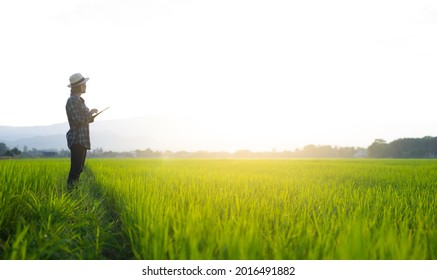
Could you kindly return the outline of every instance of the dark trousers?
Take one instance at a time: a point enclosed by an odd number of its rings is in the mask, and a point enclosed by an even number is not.
[[[71,163],[70,170],[67,182],[68,186],[72,186],[77,182],[78,182],[81,172],[82,173],[85,162],[87,151],[87,150],[84,146],[77,144],[73,144],[71,148],[70,147],[71,155]]]

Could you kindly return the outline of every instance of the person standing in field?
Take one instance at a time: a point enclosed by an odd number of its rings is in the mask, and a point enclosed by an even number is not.
[[[85,104],[85,100],[80,96],[86,92],[86,84],[89,78],[84,78],[79,72],[69,77],[70,84],[67,86],[71,88],[71,94],[66,103],[66,111],[70,128],[66,135],[68,147],[71,152],[71,163],[70,170],[67,182],[68,188],[71,190],[78,181],[81,173],[82,173],[85,162],[87,151],[91,149],[89,127],[89,123],[94,121],[93,115],[99,111],[96,109],[89,109]]]

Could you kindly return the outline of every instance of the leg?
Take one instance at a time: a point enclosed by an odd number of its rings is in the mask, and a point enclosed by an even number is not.
[[[85,164],[85,163],[87,152],[86,148],[83,148],[82,155],[83,158],[81,168],[81,172],[83,172]]]
[[[86,150],[83,146],[74,144],[71,148],[71,163],[69,175],[67,182],[68,186],[71,188],[79,179],[80,175],[82,171],[84,160],[84,150],[86,155]]]

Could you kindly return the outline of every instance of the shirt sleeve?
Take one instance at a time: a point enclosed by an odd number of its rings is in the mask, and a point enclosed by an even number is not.
[[[71,123],[75,126],[78,126],[89,123],[91,119],[91,116],[87,107],[78,100],[75,98],[70,98],[67,103],[66,109]]]

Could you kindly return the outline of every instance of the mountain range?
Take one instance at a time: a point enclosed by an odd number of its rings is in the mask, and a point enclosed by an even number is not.
[[[162,151],[169,150],[175,151],[182,150],[189,150],[187,151],[227,148],[222,145],[227,142],[217,134],[211,134],[212,129],[208,128],[192,119],[179,116],[175,117],[164,116],[150,116],[146,117],[112,120],[97,120],[90,125],[92,149],[101,148],[106,151],[132,151],[138,149],[145,149],[149,148]],[[17,147],[22,150],[26,145],[27,149],[50,150],[57,150],[68,149],[66,143],[66,133],[69,129],[68,122],[44,126],[32,126],[22,127],[0,126],[0,143],[4,143],[9,147]]]
[[[291,151],[309,144],[342,146],[366,147],[370,145],[373,139],[401,139],[405,133],[401,126],[397,127],[388,122],[379,122],[374,125],[357,124],[351,127],[342,126],[335,123],[330,124],[318,129],[299,127],[299,122],[295,120],[289,121],[280,120],[276,123],[259,123],[243,117],[236,120],[217,119],[212,120],[200,115],[183,116],[179,115],[152,115],[143,117],[111,120],[103,120],[97,119],[90,127],[92,149],[101,148],[106,151],[118,152],[151,149],[157,151],[217,151],[233,152],[238,150],[269,151],[275,149],[285,151]],[[69,128],[68,122],[44,126],[32,126],[22,127],[0,126],[0,143],[4,143],[10,148],[17,147],[21,149],[56,150],[68,149],[65,136]],[[432,131],[430,124],[426,123],[410,133],[409,137],[423,137],[423,132]]]

